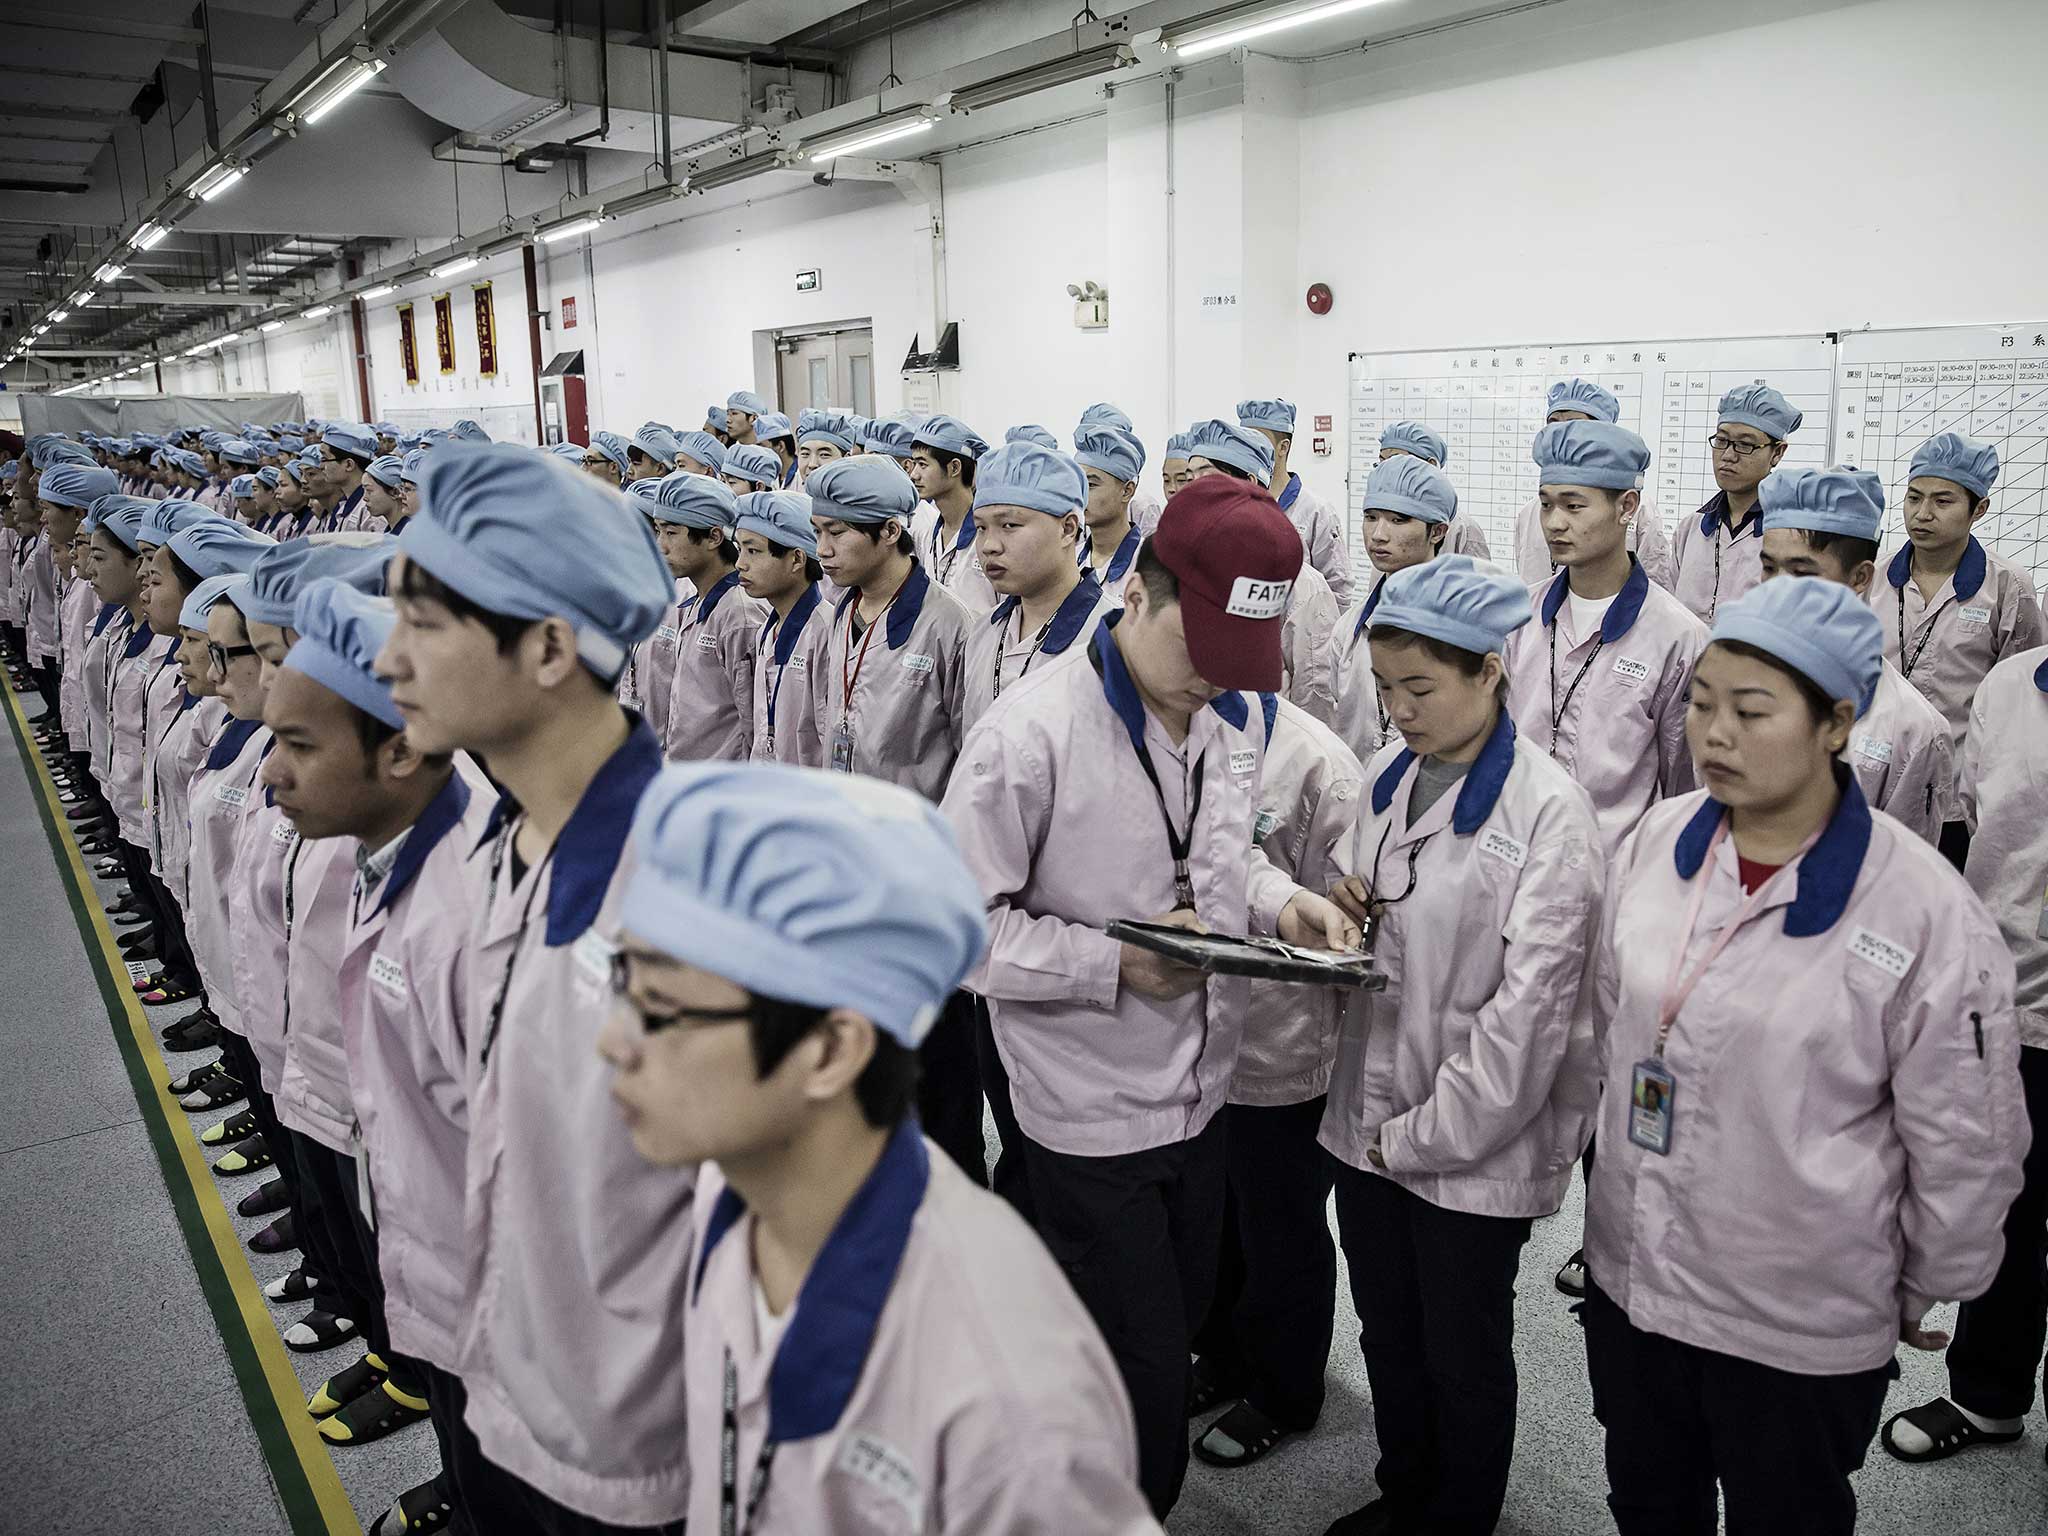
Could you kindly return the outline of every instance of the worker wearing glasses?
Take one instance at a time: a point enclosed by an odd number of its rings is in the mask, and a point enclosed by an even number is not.
[[[1702,621],[1711,623],[1718,608],[1755,587],[1761,579],[1761,516],[1758,487],[1784,458],[1790,436],[1799,429],[1804,415],[1776,390],[1760,382],[1729,390],[1720,401],[1716,432],[1707,440],[1718,491],[1696,517],[1680,518],[1673,542],[1677,595]]]

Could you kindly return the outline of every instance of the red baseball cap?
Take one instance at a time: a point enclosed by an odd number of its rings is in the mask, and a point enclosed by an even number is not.
[[[1304,544],[1289,518],[1261,487],[1220,474],[1210,474],[1190,482],[1171,499],[1148,543],[1155,556],[1177,578],[1188,652],[1195,669],[1211,685],[1225,690],[1279,691],[1283,680],[1282,627],[1292,588],[1304,560]]]

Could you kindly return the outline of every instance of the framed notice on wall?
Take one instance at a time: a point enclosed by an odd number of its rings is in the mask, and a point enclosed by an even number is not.
[[[478,351],[480,376],[486,378],[494,377],[498,370],[498,361],[492,286],[490,280],[472,285],[474,316]]]
[[[452,293],[444,292],[433,297],[438,365],[440,373],[445,376],[454,374],[456,370],[453,325]]]
[[[416,385],[421,381],[416,340],[414,306],[408,301],[396,307],[399,321],[401,354],[404,378],[407,385]]]

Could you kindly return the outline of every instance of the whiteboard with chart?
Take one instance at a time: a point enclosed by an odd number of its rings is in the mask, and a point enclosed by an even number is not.
[[[1835,348],[1827,335],[1708,340],[1622,341],[1397,353],[1352,354],[1347,528],[1356,567],[1367,570],[1357,513],[1383,427],[1397,420],[1418,420],[1447,438],[1446,472],[1458,491],[1460,514],[1481,524],[1498,563],[1512,567],[1514,517],[1537,490],[1530,443],[1543,422],[1549,385],[1576,376],[1588,377],[1617,395],[1621,423],[1643,435],[1653,455],[1645,486],[1669,530],[1674,518],[1702,506],[1715,492],[1706,442],[1715,429],[1717,401],[1730,388],[1761,380],[1780,390],[1804,415],[1784,462],[1793,467],[1827,464],[1835,380]]]
[[[1876,471],[1885,481],[1888,535],[1899,535],[1907,469],[1916,446],[1939,432],[1956,431],[1992,444],[2000,454],[2000,474],[1993,490],[1991,512],[1977,530],[1987,547],[2031,572],[2038,589],[2048,578],[2048,319],[2024,324],[1844,333],[1840,338],[1836,461]]]

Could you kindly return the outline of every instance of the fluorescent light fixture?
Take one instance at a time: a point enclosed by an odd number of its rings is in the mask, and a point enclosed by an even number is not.
[[[81,307],[88,305],[97,297],[97,289],[90,289],[78,294],[73,301],[74,305]]]
[[[480,258],[474,255],[465,255],[451,260],[431,269],[430,275],[436,278],[444,278],[467,270],[477,265]]]
[[[1309,3],[1283,6],[1259,5],[1244,6],[1190,26],[1165,30],[1160,41],[1182,61],[1191,61],[1227,51],[1266,36],[1361,11],[1383,0],[1313,0]]]
[[[51,312],[49,319],[51,323],[61,323],[67,319],[70,313],[68,309],[63,309]]]
[[[922,114],[924,109],[918,108],[918,115],[870,123],[838,135],[827,136],[813,145],[807,144],[802,147],[802,158],[817,163],[860,152],[927,132],[934,126],[934,120]]]
[[[215,343],[216,346],[224,346],[242,338],[243,333],[238,330],[222,335]]]
[[[332,313],[334,305],[328,304],[319,304],[304,311],[303,317],[307,319],[316,319],[323,318]]]
[[[111,283],[117,280],[123,275],[125,270],[124,266],[113,263],[108,263],[100,267],[95,274],[95,280],[101,283]]]
[[[363,300],[371,300],[388,295],[396,291],[396,285],[391,283],[383,283],[361,292],[357,297]]]
[[[265,322],[259,327],[262,333],[271,333],[283,328],[286,321],[279,319]]]
[[[693,169],[687,174],[686,191],[702,192],[729,185],[782,168],[785,162],[780,152],[768,151],[716,163],[701,171]]]
[[[1129,46],[1118,43],[1092,49],[953,91],[950,105],[964,112],[980,110],[1044,90],[1099,76],[1134,64],[1137,56]]]
[[[152,222],[144,222],[131,239],[131,243],[136,249],[145,251],[151,249],[169,233],[167,228]]]
[[[332,71],[306,93],[305,99],[312,103],[300,110],[300,120],[309,125],[320,121],[384,70],[386,64],[382,59],[354,56],[343,67]]]
[[[199,200],[210,201],[216,199],[248,173],[248,166],[223,161],[203,173],[188,190],[189,195]]]
[[[194,357],[208,350],[209,343],[201,343],[186,350],[180,355],[187,358]]]
[[[591,215],[540,230],[537,235],[541,243],[551,244],[587,233],[598,228],[602,222],[602,215]]]

